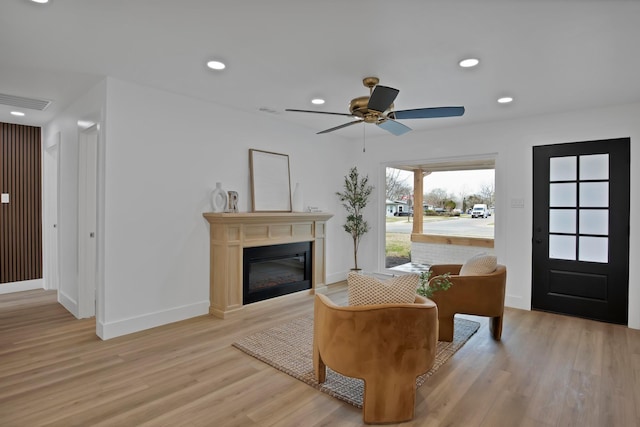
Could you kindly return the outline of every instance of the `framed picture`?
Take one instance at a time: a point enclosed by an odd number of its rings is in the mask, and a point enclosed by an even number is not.
[[[258,150],[250,148],[249,153],[251,180],[252,212],[291,212],[291,195],[290,180],[289,159],[288,155]]]

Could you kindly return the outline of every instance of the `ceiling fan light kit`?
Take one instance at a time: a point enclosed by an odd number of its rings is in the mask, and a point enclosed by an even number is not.
[[[372,123],[396,136],[401,135],[411,130],[411,128],[397,121],[399,119],[411,119],[434,118],[462,116],[465,111],[464,107],[436,107],[394,111],[394,101],[399,93],[398,89],[380,85],[378,77],[365,77],[362,84],[369,89],[369,96],[363,96],[355,98],[350,101],[349,108],[350,113],[340,113],[293,109],[288,109],[284,111],[346,116],[359,118],[356,120],[318,132],[319,135],[331,132],[359,123]]]

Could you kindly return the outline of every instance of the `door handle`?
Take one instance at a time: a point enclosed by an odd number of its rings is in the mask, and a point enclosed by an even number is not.
[[[542,243],[542,239],[538,237],[538,238],[535,239],[535,243],[539,244]],[[536,230],[537,234],[540,235],[542,231],[541,227],[537,227]]]
[[[90,238],[94,238],[95,237],[95,233],[94,232],[90,232],[89,235]]]

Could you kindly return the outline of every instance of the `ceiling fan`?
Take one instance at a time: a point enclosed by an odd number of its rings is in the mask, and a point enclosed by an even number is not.
[[[394,135],[402,135],[412,129],[396,120],[401,119],[409,119],[432,118],[462,116],[465,110],[463,106],[423,108],[393,111],[393,102],[399,93],[399,89],[378,85],[379,79],[375,77],[365,77],[363,81],[364,86],[369,88],[370,95],[358,97],[351,100],[349,107],[350,113],[341,113],[294,109],[285,109],[285,111],[357,117],[357,120],[324,130],[316,134],[324,134],[359,123],[373,123]]]

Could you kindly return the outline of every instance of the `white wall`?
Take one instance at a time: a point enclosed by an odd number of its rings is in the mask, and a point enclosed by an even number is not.
[[[305,205],[313,205],[335,213],[339,206],[334,195],[351,163],[341,153],[346,142],[339,137],[329,135],[317,136],[310,130],[287,125],[264,113],[249,114],[230,110],[201,101],[110,78],[107,85],[107,113],[108,123],[105,146],[105,226],[104,317],[98,319],[99,336],[107,338],[206,313],[209,306],[209,227],[201,213],[211,211],[210,194],[217,182],[222,182],[224,189],[238,191],[240,211],[247,211],[250,207],[249,148],[289,154],[292,183],[300,182],[303,188]],[[329,277],[343,274],[349,267],[339,243],[342,239],[339,217],[329,221],[328,234],[329,246],[327,264]]]
[[[631,212],[640,211],[640,122],[640,103],[593,110],[568,113],[422,132],[412,132],[400,137],[389,136],[367,141],[367,152],[358,156],[359,167],[378,182],[378,189],[383,188],[384,168],[380,166],[385,163],[412,160],[420,161],[491,156],[496,158],[496,209],[495,250],[500,262],[508,266],[507,305],[529,310],[531,306],[532,153],[533,145],[540,145],[624,137],[631,137]],[[640,217],[632,214],[630,228],[629,327],[640,328],[640,266],[633,261],[640,258]],[[382,269],[380,248],[384,247],[384,212],[370,212],[369,219],[376,229],[378,245],[363,246],[361,257],[364,269]],[[379,190],[376,194],[375,206],[384,206],[384,192]],[[511,199],[525,199],[524,208],[511,208]]]
[[[193,99],[110,78],[106,79],[58,117],[45,130],[45,136],[60,131],[60,289],[68,305],[77,300],[77,120],[90,118],[101,123],[99,171],[98,334],[105,339],[208,312],[209,255],[208,226],[201,213],[210,210],[209,194],[219,180],[225,189],[239,191],[241,212],[250,209],[248,151],[251,147],[290,155],[292,183],[302,183],[306,205],[318,206],[335,214],[328,227],[327,272],[329,283],[343,279],[352,264],[351,238],[343,231],[344,213],[334,194],[342,188],[343,177],[354,164],[375,184],[374,199],[366,213],[373,230],[363,238],[358,261],[365,270],[382,270],[384,239],[384,164],[392,162],[492,157],[496,159],[496,255],[509,269],[507,305],[529,309],[531,300],[532,146],[537,145],[631,136],[631,209],[637,212],[640,202],[637,195],[640,125],[633,120],[640,115],[640,104],[423,132],[413,132],[400,137],[367,138],[367,151],[362,153],[362,144],[333,134],[316,136],[311,130],[286,124],[269,114],[240,112]],[[640,329],[640,265],[630,263],[629,326]],[[632,216],[630,258],[637,259],[640,252],[638,216]],[[525,199],[524,209],[510,208],[510,199]]]

